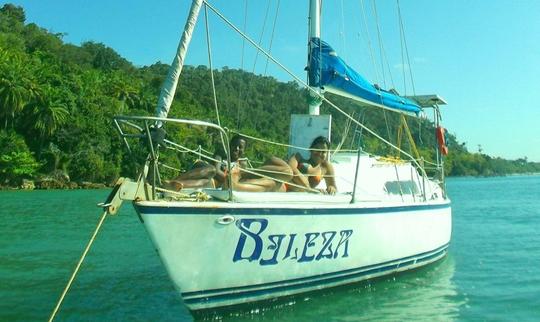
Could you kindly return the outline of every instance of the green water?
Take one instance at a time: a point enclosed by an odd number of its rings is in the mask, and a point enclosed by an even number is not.
[[[199,318],[236,321],[268,320],[281,321],[397,321],[406,320],[429,321],[540,321],[540,176],[450,179],[447,186],[453,202],[453,237],[448,256],[441,262],[415,271],[339,289],[287,299]],[[103,201],[109,192],[105,190],[0,192],[2,226],[0,230],[0,321],[34,321],[47,320],[101,214],[95,203]],[[193,320],[172,285],[133,209],[129,204],[123,207],[118,215],[107,219],[57,317],[58,321],[189,321]]]

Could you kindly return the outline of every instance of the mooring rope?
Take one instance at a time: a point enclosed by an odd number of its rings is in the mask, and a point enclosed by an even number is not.
[[[76,267],[61,296],[48,321],[51,322],[53,321],[61,305],[75,278],[81,266],[97,235],[106,217],[107,217],[108,211],[106,210],[102,215],[100,220],[95,230],[84,251]]]

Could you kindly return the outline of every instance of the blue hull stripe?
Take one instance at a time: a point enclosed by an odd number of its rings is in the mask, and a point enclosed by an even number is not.
[[[225,207],[221,208],[199,207],[166,207],[148,206],[135,203],[134,206],[139,214],[152,215],[191,215],[195,214],[222,215],[226,214],[233,215],[292,215],[296,216],[301,215],[355,215],[378,214],[396,212],[406,212],[424,210],[428,210],[445,209],[450,208],[450,203],[443,204],[429,205],[396,206],[390,207],[356,208],[235,208]]]
[[[446,255],[448,244],[431,251],[386,262],[347,270],[324,274],[316,276],[262,284],[248,286],[189,292],[183,292],[182,296],[186,304],[204,304],[253,297],[286,291],[293,291],[318,286],[322,286],[338,282],[342,284],[346,284],[348,280],[354,280],[368,275],[391,271],[400,268],[428,261]],[[295,285],[283,285],[293,283]]]

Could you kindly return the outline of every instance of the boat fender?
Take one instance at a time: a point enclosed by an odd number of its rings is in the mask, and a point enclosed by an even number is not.
[[[440,126],[435,129],[437,142],[438,142],[439,150],[441,151],[442,155],[447,155],[449,151],[447,146],[446,145],[446,141],[445,137],[446,129],[443,127]]]

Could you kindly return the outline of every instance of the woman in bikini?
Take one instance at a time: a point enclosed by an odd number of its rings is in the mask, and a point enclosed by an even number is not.
[[[310,147],[310,158],[307,160],[302,157],[300,153],[297,153],[290,158],[288,163],[293,173],[292,182],[297,186],[291,185],[287,185],[287,191],[309,191],[309,189],[316,189],[322,179],[324,179],[326,184],[326,189],[319,191],[329,194],[335,194],[337,191],[334,175],[334,170],[332,164],[327,160],[328,151],[330,144],[328,140],[322,136],[318,136],[312,143]]]

